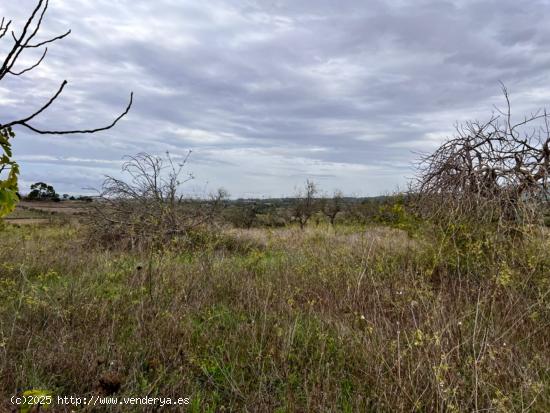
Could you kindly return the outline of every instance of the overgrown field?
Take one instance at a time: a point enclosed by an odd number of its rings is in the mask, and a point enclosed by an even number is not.
[[[550,241],[547,233],[523,238],[521,242],[510,246],[495,238],[478,239],[468,236],[432,236],[379,226],[308,226],[304,232],[297,228],[233,230],[194,233],[192,243],[175,243],[166,250],[141,253],[100,248],[87,244],[83,228],[74,223],[9,227],[0,233],[0,401],[0,411],[10,411],[9,397],[26,389],[47,389],[55,395],[114,394],[132,396],[190,397],[189,412],[246,411],[255,412],[476,411],[550,412]],[[126,407],[111,411],[147,411],[146,407]]]

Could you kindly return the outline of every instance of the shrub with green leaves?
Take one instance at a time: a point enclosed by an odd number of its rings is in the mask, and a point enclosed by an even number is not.
[[[19,166],[12,158],[12,151],[10,139],[16,135],[9,126],[8,128],[0,129],[0,184],[0,218],[8,214],[14,210],[19,199],[18,192],[18,186]]]

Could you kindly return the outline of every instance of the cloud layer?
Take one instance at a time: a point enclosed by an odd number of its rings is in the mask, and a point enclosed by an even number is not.
[[[453,130],[454,122],[490,116],[492,105],[501,103],[499,80],[509,87],[518,116],[548,103],[550,56],[548,47],[550,3],[535,0],[527,7],[511,0],[491,1],[392,1],[214,0],[202,3],[192,0],[97,0],[51,1],[42,35],[58,34],[72,28],[70,37],[50,47],[45,63],[25,77],[4,80],[0,86],[0,120],[28,112],[46,100],[64,78],[70,82],[65,95],[35,124],[54,128],[103,125],[124,108],[130,89],[135,92],[135,104],[129,116],[111,131],[90,136],[43,137],[19,129],[14,148],[23,170],[23,186],[37,180],[48,180],[62,192],[83,193],[82,188],[100,186],[103,174],[117,174],[122,156],[143,151],[182,155],[192,148],[191,167],[201,188],[225,187],[234,196],[277,196],[290,193],[307,178],[315,179],[327,192],[339,187],[349,194],[370,195],[391,191],[405,184],[417,151],[430,151]],[[0,15],[12,18],[18,30],[35,3],[24,0],[0,5]],[[28,54],[20,63],[31,62],[38,52]],[[7,40],[0,41],[0,51],[6,50]]]

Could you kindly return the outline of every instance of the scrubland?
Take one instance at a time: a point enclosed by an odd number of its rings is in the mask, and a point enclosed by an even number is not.
[[[197,229],[184,240],[176,240],[160,249],[139,252],[90,244],[85,227],[75,221],[23,226],[8,225],[0,234],[0,387],[1,410],[10,411],[9,396],[27,389],[46,389],[55,395],[116,394],[138,396],[190,397],[186,412],[246,411],[270,412],[440,411],[550,412],[550,260],[548,232],[534,231],[511,242],[495,235],[473,236],[467,229],[450,226],[443,231],[423,224],[407,231],[382,225],[310,224],[302,232],[298,227],[206,230]],[[149,411],[144,407],[126,406],[109,411]]]

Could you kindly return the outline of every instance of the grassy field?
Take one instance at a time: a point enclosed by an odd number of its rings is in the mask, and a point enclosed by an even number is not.
[[[190,397],[188,412],[248,411],[252,412],[477,411],[550,412],[550,280],[549,238],[546,234],[513,247],[467,240],[461,247],[441,239],[381,226],[311,225],[303,232],[296,228],[205,231],[194,234],[193,249],[176,243],[163,251],[141,253],[95,247],[87,243],[85,228],[76,222],[18,226],[8,225],[0,234],[0,385],[0,411],[10,411],[9,396],[27,389],[46,389],[56,395],[115,394],[133,396]],[[105,411],[149,411],[145,408],[126,407]]]

